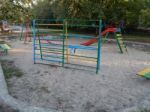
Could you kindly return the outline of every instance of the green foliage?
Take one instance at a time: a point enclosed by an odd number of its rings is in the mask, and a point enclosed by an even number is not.
[[[50,0],[47,0],[43,1],[39,1],[38,0],[37,5],[34,6],[32,10],[33,16],[36,18],[42,19],[49,18],[53,18],[53,14],[51,9],[51,5],[49,1]]]
[[[139,21],[140,26],[149,27],[150,27],[150,9],[144,9],[142,10],[141,10],[140,14],[141,12],[140,16]]]
[[[140,110],[139,112],[150,112],[150,110],[146,109],[142,109],[144,110]]]
[[[147,17],[149,9],[146,13],[140,10],[144,10],[146,7],[148,10],[150,5],[150,0],[107,0],[42,0],[44,1],[39,1],[36,6],[35,5],[33,9],[34,9],[33,13],[34,13],[36,18],[75,18],[94,19],[103,19],[107,22],[112,21],[115,23],[119,23],[120,20],[124,20],[126,24],[126,27],[137,27],[138,25],[139,20],[139,16],[142,12],[142,17],[146,16]],[[148,19],[144,20],[147,21],[147,20]]]
[[[4,73],[6,79],[12,78],[13,76],[20,77],[23,75],[23,72],[15,66],[13,61],[11,61],[3,60],[2,62],[1,60],[2,66]]]
[[[28,8],[21,4],[21,1],[17,0],[0,0],[0,20],[8,20],[12,22],[20,22],[24,21],[31,16],[30,10],[29,6]]]
[[[124,20],[127,28],[133,28],[138,26],[139,25],[146,27],[149,27],[150,23],[149,22],[150,13],[149,15],[150,9],[150,0],[1,0],[0,3],[0,19],[5,19],[15,21],[20,21],[24,22],[28,20],[31,20],[33,14],[35,19],[36,18],[42,18],[46,19],[53,18],[66,18],[95,19],[103,19],[107,22],[111,21],[117,24],[118,24],[120,20]]]

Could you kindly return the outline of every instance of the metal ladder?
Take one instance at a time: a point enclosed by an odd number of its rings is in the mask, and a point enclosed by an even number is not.
[[[117,41],[117,43],[121,53],[128,52],[127,49],[126,44],[124,42],[123,37],[121,33],[121,31],[117,32],[115,32],[115,37]]]

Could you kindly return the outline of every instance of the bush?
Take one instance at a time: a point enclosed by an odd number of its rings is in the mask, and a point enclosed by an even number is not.
[[[139,20],[139,25],[143,27],[150,27],[150,9],[143,9],[142,11],[141,9]]]

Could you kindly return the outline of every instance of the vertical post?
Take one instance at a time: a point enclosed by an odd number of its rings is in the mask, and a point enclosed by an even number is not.
[[[34,64],[35,64],[36,59],[35,56],[36,51],[35,53],[36,47],[35,49],[36,37],[36,31],[35,24],[35,20],[33,20],[33,39],[32,37],[33,41],[32,45],[33,47],[33,56]]]
[[[119,48],[121,53],[123,53],[123,51],[118,38],[116,32],[114,32],[114,35],[117,42],[117,44]]]
[[[63,20],[63,36],[62,34],[63,41],[62,52],[63,50],[62,57],[62,65],[64,68],[64,63],[65,53],[64,48],[65,50],[65,20]]]
[[[39,42],[40,54],[41,59],[43,60],[42,50],[41,43],[41,39],[39,33],[39,28],[38,31],[38,38]]]
[[[20,40],[22,40],[23,36],[23,26],[24,26],[22,22],[21,26],[22,26],[20,37]]]
[[[108,40],[107,39],[109,33],[105,33],[107,34],[103,37],[104,39],[102,43],[104,43]]]
[[[28,30],[27,26],[28,28],[27,24],[29,23],[25,23],[25,32],[24,43],[28,42],[27,41],[28,35]]]
[[[99,30],[98,43],[97,56],[97,61],[96,74],[97,74],[100,68],[100,64],[101,60],[100,61],[101,56],[100,58],[101,52],[101,30],[102,26],[101,28],[102,21],[100,19],[99,22]]]
[[[68,48],[69,50],[68,45],[68,28],[67,21],[65,21],[65,35],[66,39],[65,37],[66,41],[66,45],[65,43],[66,49],[66,60],[68,64],[69,62],[69,52]]]

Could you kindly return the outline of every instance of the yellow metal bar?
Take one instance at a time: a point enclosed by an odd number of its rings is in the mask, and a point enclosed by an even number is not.
[[[66,60],[68,64],[69,62],[69,54],[68,41],[68,34],[67,25],[67,21],[65,21],[65,30],[66,40],[65,44],[67,45],[64,45],[68,48],[66,48],[66,52],[67,56],[66,54]]]
[[[77,59],[85,61],[97,62],[97,59],[90,59],[83,57],[71,56],[72,59]]]

